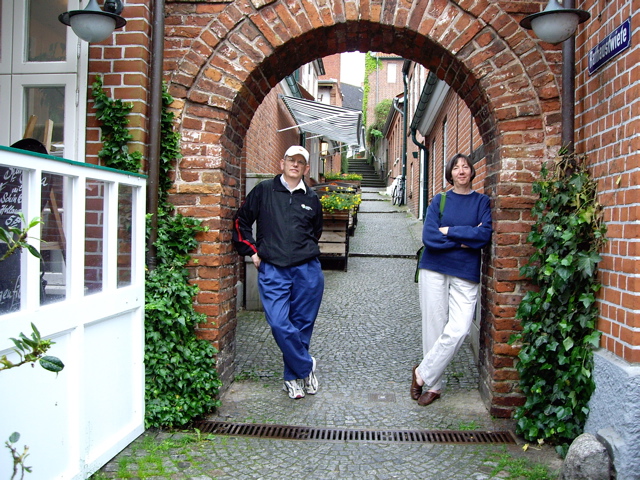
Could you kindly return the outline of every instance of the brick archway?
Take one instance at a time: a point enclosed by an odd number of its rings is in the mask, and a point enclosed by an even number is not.
[[[176,173],[175,189],[171,199],[181,213],[203,219],[210,230],[202,235],[191,274],[200,287],[195,307],[208,316],[208,324],[200,326],[199,335],[213,342],[219,350],[219,370],[226,381],[232,373],[236,319],[235,302],[239,263],[230,241],[232,216],[239,203],[241,172],[241,150],[250,121],[265,95],[284,77],[306,63],[331,54],[353,50],[391,52],[428,67],[449,84],[466,103],[477,120],[487,155],[486,191],[493,199],[495,234],[483,283],[483,322],[481,343],[480,390],[493,416],[510,416],[514,407],[523,401],[517,390],[513,348],[506,343],[518,325],[513,316],[524,290],[517,271],[529,253],[525,243],[532,201],[529,188],[541,162],[559,142],[560,108],[557,77],[550,67],[555,52],[544,52],[517,24],[523,13],[509,2],[431,0],[414,2],[400,0],[368,1],[236,0],[232,3],[168,3],[166,23],[165,70],[178,113],[184,154]]]

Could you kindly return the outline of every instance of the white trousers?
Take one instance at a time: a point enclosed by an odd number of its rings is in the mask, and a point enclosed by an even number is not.
[[[479,284],[453,276],[443,274],[428,270],[421,269],[419,273],[419,295],[422,317],[423,352],[424,357],[417,370],[419,375],[424,381],[427,388],[433,390],[441,390],[444,371],[462,344],[470,329],[474,316]]]

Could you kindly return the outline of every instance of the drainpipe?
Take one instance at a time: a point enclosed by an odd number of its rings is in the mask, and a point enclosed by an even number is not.
[[[425,145],[421,143],[417,140],[416,135],[417,128],[413,127],[410,129],[411,133],[411,138],[413,142],[424,154],[425,163],[424,164],[424,179],[422,193],[422,197],[424,200],[423,205],[422,218],[424,219],[426,216],[426,212],[428,205],[427,199],[428,189],[428,176],[429,168],[428,170],[429,160],[429,151]]]
[[[561,146],[567,147],[567,154],[574,154],[575,109],[575,33],[562,43],[562,96],[561,105],[562,117]],[[562,8],[571,9],[575,8],[575,0],[565,0]]]
[[[423,206],[422,218],[425,218],[428,205],[429,157],[429,152],[428,148],[418,141],[415,135],[419,125],[428,109],[429,104],[434,90],[438,82],[438,78],[434,73],[430,71],[421,92],[412,121],[410,128],[413,142],[425,153],[424,180],[422,192],[422,198],[424,199]]]
[[[400,205],[406,204],[407,190],[407,136],[408,124],[407,126],[408,94],[408,79],[407,72],[410,61],[405,60],[402,71],[403,77],[403,83],[404,87],[403,94],[404,101],[403,102],[403,131],[402,154],[402,173],[404,180],[404,196],[401,200]]]
[[[156,0],[154,2],[151,38],[152,42],[149,101],[150,109],[149,124],[150,128],[148,150],[149,154],[148,159],[147,204],[147,212],[150,216],[150,230],[147,245],[146,265],[149,270],[154,270],[157,262],[155,243],[157,239],[159,192],[159,171],[161,140],[162,90],[164,35],[164,0]]]
[[[424,181],[421,195],[424,200],[423,205],[422,218],[425,218],[428,205],[429,159],[429,152],[428,148],[417,140],[416,135],[418,127],[424,116],[427,110],[434,90],[439,80],[433,72],[429,72],[427,78],[423,87],[410,125],[411,137],[414,144],[424,152],[425,163],[424,164]]]

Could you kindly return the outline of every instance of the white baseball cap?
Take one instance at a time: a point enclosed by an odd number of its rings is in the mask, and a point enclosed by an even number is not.
[[[285,153],[285,157],[292,157],[296,155],[300,155],[304,157],[305,161],[308,162],[309,160],[309,152],[303,147],[301,146],[296,145],[289,147]]]

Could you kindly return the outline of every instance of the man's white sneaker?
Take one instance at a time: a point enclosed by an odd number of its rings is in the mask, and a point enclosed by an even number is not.
[[[303,380],[297,379],[296,380],[284,381],[284,386],[283,388],[288,394],[291,399],[299,399],[305,397],[304,384]]]
[[[318,387],[318,380],[315,374],[316,366],[316,361],[314,357],[312,357],[313,364],[312,366],[312,370],[308,377],[304,379],[304,387],[307,394],[314,395],[317,393]]]

